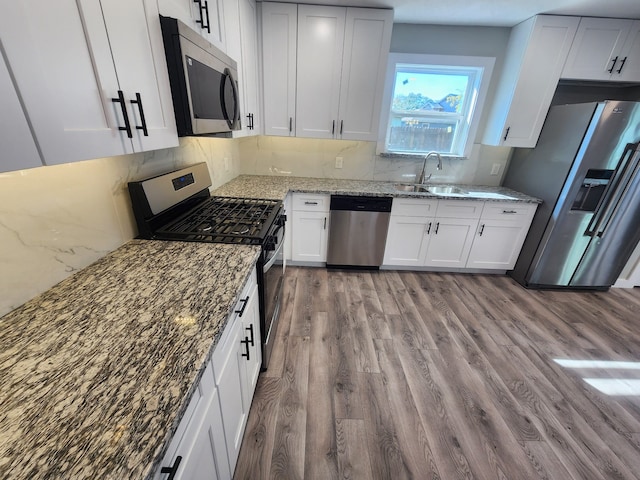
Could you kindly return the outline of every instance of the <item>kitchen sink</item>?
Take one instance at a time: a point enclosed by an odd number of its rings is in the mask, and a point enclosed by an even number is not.
[[[400,191],[409,192],[422,192],[426,193],[428,192],[427,188],[421,185],[411,184],[395,184],[394,186],[396,190]]]
[[[426,189],[427,192],[438,195],[465,195],[469,192],[454,186],[428,186]]]

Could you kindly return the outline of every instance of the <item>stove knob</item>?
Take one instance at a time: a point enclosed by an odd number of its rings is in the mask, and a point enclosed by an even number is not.
[[[286,215],[282,214],[283,215],[280,215],[277,221],[277,225],[280,226],[284,226],[287,219]]]

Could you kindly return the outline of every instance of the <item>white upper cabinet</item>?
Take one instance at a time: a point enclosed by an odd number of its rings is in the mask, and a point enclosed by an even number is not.
[[[335,138],[340,96],[340,84],[346,15],[346,8],[311,5],[299,5],[298,10],[297,90],[296,95],[296,136],[311,138]]]
[[[387,58],[390,44],[393,15],[392,10],[385,10],[299,5],[298,10],[297,93],[296,108],[296,136],[316,138],[332,138],[376,141]]]
[[[159,11],[163,16],[175,18],[181,21],[199,33],[212,44],[226,53],[226,38],[224,0],[157,0]]]
[[[258,56],[257,31],[257,9],[255,0],[224,0],[225,20],[225,27],[227,34],[227,54],[238,63],[238,77],[241,120],[241,130],[233,131],[233,138],[261,134],[260,126]]]
[[[297,5],[288,3],[262,2],[262,48],[263,70],[263,108],[264,134],[278,136],[295,136],[296,76],[297,26]]]
[[[41,166],[42,164],[35,142],[6,64],[0,57],[0,94],[0,143],[2,147],[2,153],[0,157],[0,172],[17,170]]]
[[[11,72],[45,164],[54,164],[175,146],[178,142],[156,3],[151,0],[113,0],[102,2],[95,0],[61,0],[57,2],[40,2],[26,0],[19,2],[5,2],[0,20],[2,42]]]
[[[493,105],[490,112],[483,139],[483,144],[530,148],[536,145],[544,121],[580,20],[578,17],[538,15],[516,26],[512,30],[505,60]]]
[[[355,8],[348,8],[347,12],[340,94],[340,103],[338,117],[340,123],[339,138],[349,140],[377,140],[388,53],[390,45],[393,19],[393,10],[378,10]]]
[[[640,81],[640,21],[603,18],[582,18],[562,73],[562,78],[571,79],[634,82]]]
[[[296,6],[285,4],[263,3],[264,134],[318,138],[330,138],[360,140],[376,140],[377,136],[386,64],[391,36],[393,11],[387,10],[306,5],[297,5],[297,23],[292,22]]]

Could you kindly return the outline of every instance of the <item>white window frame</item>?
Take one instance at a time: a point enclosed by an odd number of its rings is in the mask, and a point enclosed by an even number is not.
[[[495,61],[495,57],[456,56],[423,54],[389,53],[383,98],[381,118],[376,153],[381,154],[395,154],[387,150],[387,138],[391,116],[391,106],[395,81],[397,64],[411,64],[416,65],[482,68],[480,84],[477,93],[477,98],[470,119],[467,119],[468,126],[467,137],[465,141],[462,153],[442,154],[448,157],[468,157],[474,144],[483,108],[486,98]],[[411,153],[407,152],[400,155],[423,157],[424,153]]]

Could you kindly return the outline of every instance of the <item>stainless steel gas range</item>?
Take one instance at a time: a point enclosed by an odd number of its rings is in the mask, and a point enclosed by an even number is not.
[[[282,202],[275,200],[216,197],[210,195],[211,180],[206,163],[200,163],[176,171],[140,181],[132,182],[128,185],[140,238],[165,240],[260,245],[261,251],[257,266],[263,370],[267,368],[278,322],[281,304],[284,266],[276,263],[284,244],[285,218]]]

